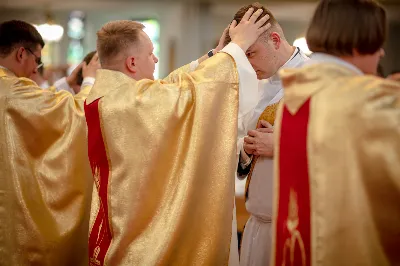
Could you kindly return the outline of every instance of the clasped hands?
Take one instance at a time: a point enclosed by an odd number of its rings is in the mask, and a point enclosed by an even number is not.
[[[248,136],[244,138],[244,142],[243,147],[246,153],[250,155],[268,157],[272,158],[274,151],[274,141],[273,132],[274,130],[271,124],[266,121],[261,120],[258,125],[256,130],[252,130],[248,131]]]

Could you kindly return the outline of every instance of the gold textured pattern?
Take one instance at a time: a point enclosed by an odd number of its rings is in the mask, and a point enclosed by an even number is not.
[[[259,123],[262,120],[264,120],[271,124],[273,126],[275,122],[277,108],[278,109],[279,102],[272,104],[266,107],[262,114],[260,116],[258,120]]]
[[[285,91],[284,103],[291,113],[295,114],[305,101],[311,98],[307,145],[307,150],[310,184],[311,216],[311,265],[323,265],[328,266],[341,265],[345,266],[362,265],[368,266],[379,265],[400,265],[400,145],[400,87],[398,83],[371,76],[363,76],[337,64],[322,63],[304,67],[300,69],[284,70],[280,72]],[[279,136],[281,119],[277,119],[275,133]],[[275,160],[275,169],[279,168],[279,160]],[[282,107],[277,116],[281,118]],[[279,201],[276,197],[275,210]],[[277,179],[278,170],[274,170]],[[275,216],[273,222],[276,224]]]
[[[42,90],[31,80],[17,77],[5,69],[0,69],[0,266],[21,265],[75,265],[79,266],[88,264],[87,251],[89,213],[92,186],[92,179],[87,154],[86,128],[82,101],[90,88],[86,88],[75,98],[67,92],[54,93],[54,90]]]
[[[88,99],[87,104],[99,99],[100,119],[110,167],[109,184],[108,191],[109,219],[113,237],[105,259],[105,265],[228,265],[231,238],[234,189],[234,173],[236,165],[236,151],[238,100],[238,76],[235,63],[228,54],[219,53],[200,65],[197,70],[190,73],[180,69],[161,81],[144,80],[136,81],[119,72],[104,70],[98,70],[96,82]],[[99,208],[99,197],[94,192],[91,222],[92,227]],[[96,253],[91,257],[96,263]]]
[[[290,264],[288,265],[294,266],[294,258],[295,254],[296,242],[297,242],[300,249],[301,257],[302,257],[302,261],[301,265],[304,266],[306,265],[306,257],[304,243],[302,239],[301,234],[297,228],[299,224],[298,209],[299,207],[297,201],[297,195],[292,188],[290,191],[290,196],[288,210],[287,224],[286,225],[289,232],[290,236],[285,242],[283,252],[283,259],[282,266],[286,266],[286,256],[288,249],[290,256]]]
[[[262,114],[259,117],[257,125],[262,120],[266,121],[272,125],[273,126],[275,122],[276,113],[279,105],[280,101],[278,102],[270,105],[266,107]],[[253,160],[252,160],[249,173],[246,180],[245,191],[246,199],[248,198],[249,190],[252,174],[253,172],[259,156],[254,156]]]

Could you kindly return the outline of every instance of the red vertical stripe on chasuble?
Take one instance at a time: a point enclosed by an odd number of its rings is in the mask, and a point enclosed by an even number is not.
[[[307,151],[307,144],[308,126],[310,111],[310,100],[308,100],[299,110],[295,115],[291,114],[285,105],[284,108],[281,127],[279,162],[279,205],[277,222],[276,227],[276,243],[275,266],[291,265],[300,266],[311,265],[311,253],[310,240],[311,236],[310,219],[310,190]]]
[[[100,99],[99,99],[88,105],[85,102],[85,113],[88,130],[88,151],[92,172],[99,196],[100,200],[100,207],[89,237],[89,266],[100,266],[104,265],[105,257],[110,245],[112,237],[109,223],[108,210],[108,194],[109,170],[110,170],[105,146],[102,134],[99,109],[99,103]]]

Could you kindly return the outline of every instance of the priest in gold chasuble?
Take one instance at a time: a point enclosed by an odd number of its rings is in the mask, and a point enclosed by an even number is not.
[[[40,35],[33,26],[22,21],[10,21],[0,24],[0,266],[21,265],[36,265],[45,266],[62,265],[67,266],[71,265],[82,266],[88,264],[87,249],[90,204],[93,184],[87,152],[86,129],[83,102],[92,87],[91,81],[85,82],[80,93],[74,96],[67,92],[55,92],[55,87],[44,91],[34,82],[28,78],[40,64],[41,50],[44,44]]]
[[[237,162],[236,143],[240,102],[247,99],[238,99],[240,78],[245,80],[248,67],[255,74],[243,53],[267,27],[262,26],[268,18],[255,22],[254,16],[261,14],[257,12],[251,17],[247,16],[244,22],[231,26],[232,42],[220,52],[204,62],[192,73],[187,66],[172,73],[163,81],[153,79],[154,65],[159,60],[152,54],[153,46],[142,25],[131,21],[116,21],[106,24],[98,33],[97,47],[103,70],[99,71],[93,89],[86,101],[85,108],[88,130],[89,157],[96,186],[93,196],[90,225],[89,248],[90,265],[229,265],[232,232],[234,185],[234,173]],[[124,38],[130,46],[120,46]],[[119,41],[112,45],[116,35]]]
[[[281,75],[285,93],[283,103],[279,108],[276,127],[278,149],[275,154],[275,199],[273,265],[319,265],[328,266],[341,265],[345,266],[362,265],[400,265],[400,118],[400,85],[396,82],[385,80],[375,76],[379,60],[384,54],[382,48],[385,37],[385,10],[374,1],[333,1],[321,0],[307,33],[307,39],[310,49],[315,53],[302,69],[281,71]]]

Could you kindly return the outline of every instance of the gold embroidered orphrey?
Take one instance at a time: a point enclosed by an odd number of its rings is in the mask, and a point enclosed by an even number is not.
[[[288,248],[290,252],[290,266],[294,266],[294,259],[296,243],[297,242],[300,248],[302,259],[302,265],[305,266],[306,264],[306,257],[304,244],[300,233],[297,228],[299,224],[298,210],[297,195],[291,188],[290,191],[288,211],[288,216],[286,224],[288,230],[290,235],[286,240],[284,244],[283,251],[283,255],[282,266],[286,266],[286,256]]]
[[[93,255],[90,259],[90,264],[91,266],[94,265],[100,265],[100,261],[97,258],[100,252],[100,247],[98,246],[94,249],[94,253]]]
[[[103,220],[100,225],[100,226],[96,242],[97,245],[93,252],[93,256],[90,259],[90,266],[100,265],[101,264],[99,260],[97,259],[100,252],[100,246],[99,246],[102,241],[104,237],[104,234],[100,235],[102,231],[101,229],[103,224]],[[94,170],[94,175],[93,175],[96,186],[99,191],[100,189],[100,167],[96,166]],[[100,208],[102,208],[101,205]]]
[[[94,174],[93,176],[96,186],[99,191],[100,187],[100,167],[98,167],[96,166],[94,170]]]

